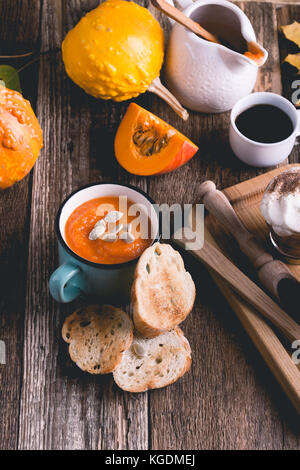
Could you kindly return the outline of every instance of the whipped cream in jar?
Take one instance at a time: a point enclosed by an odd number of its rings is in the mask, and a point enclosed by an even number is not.
[[[284,171],[271,180],[263,196],[260,207],[263,215],[270,229],[270,238],[273,245],[279,252],[280,254],[284,256],[286,261],[295,264],[300,264],[300,167],[292,167]]]

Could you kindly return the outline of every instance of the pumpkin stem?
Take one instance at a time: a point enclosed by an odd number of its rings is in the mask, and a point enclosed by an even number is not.
[[[182,119],[187,120],[189,116],[188,112],[183,108],[179,102],[162,84],[159,77],[156,77],[152,82],[148,88],[148,91],[154,93],[160,97],[169,104],[169,105]]]
[[[0,55],[0,59],[14,59],[27,57],[33,54],[33,51],[32,51],[25,53],[21,54],[9,55]]]

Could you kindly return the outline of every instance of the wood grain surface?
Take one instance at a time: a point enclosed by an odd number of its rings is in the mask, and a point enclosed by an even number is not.
[[[26,298],[25,290],[26,286],[29,224],[31,206],[31,187],[32,175],[30,175],[13,188],[8,189],[0,194],[0,294],[0,339],[6,343],[6,352],[8,364],[0,366],[0,400],[2,404],[0,408],[0,448],[16,448],[18,441],[20,396],[22,384],[23,364],[24,312]],[[16,2],[0,2],[1,33],[0,50],[3,55],[22,53],[38,47],[39,37],[40,1],[33,8],[31,0],[25,0]],[[34,66],[30,72],[30,80],[28,74],[22,81],[24,93],[35,105],[38,74],[38,69]],[[11,62],[14,66],[21,67],[25,61]],[[17,32],[15,27],[17,23],[19,27]],[[6,59],[5,64],[10,62]]]
[[[184,122],[158,98],[147,93],[134,100],[158,115],[190,137],[200,148],[199,154],[188,164],[171,174],[154,178],[133,177],[118,166],[113,156],[113,142],[116,129],[129,103],[113,103],[92,99],[67,78],[61,59],[60,44],[65,34],[84,14],[98,4],[98,0],[14,0],[1,0],[0,5],[0,48],[2,54],[22,52],[31,48],[42,52],[41,59],[20,72],[24,95],[32,101],[44,132],[44,148],[31,175],[12,188],[0,194],[0,339],[5,341],[8,353],[6,365],[0,365],[0,449],[183,449],[300,449],[300,424],[293,409],[233,313],[205,270],[186,255],[185,260],[197,283],[196,307],[183,326],[193,351],[193,365],[190,373],[177,383],[165,389],[134,395],[122,392],[114,384],[111,376],[93,377],[83,373],[70,360],[60,332],[63,320],[82,300],[66,306],[55,303],[48,293],[48,278],[57,265],[57,251],[54,230],[54,217],[61,202],[71,191],[89,182],[102,181],[116,181],[134,184],[146,191],[159,203],[196,203],[198,184],[208,178],[213,179],[219,188],[230,186],[262,172],[242,165],[231,153],[228,143],[228,113],[220,115],[203,115],[191,112],[189,122]],[[239,3],[252,21],[260,42],[268,48],[270,59],[260,72],[256,89],[289,94],[284,70],[280,68],[280,53],[278,43],[278,23],[289,22],[300,15],[300,5],[277,8],[272,3]],[[169,21],[149,7],[167,31]],[[299,146],[294,149],[290,161],[300,161]]]

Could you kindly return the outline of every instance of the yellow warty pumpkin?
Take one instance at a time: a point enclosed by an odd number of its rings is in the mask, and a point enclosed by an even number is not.
[[[67,73],[73,81],[94,97],[105,99],[112,99],[116,101],[123,101],[137,96],[141,93],[145,92],[153,80],[158,77],[163,62],[164,46],[163,31],[159,24],[149,11],[133,2],[118,0],[107,0],[80,20],[78,24],[68,33],[62,44],[63,59]]]

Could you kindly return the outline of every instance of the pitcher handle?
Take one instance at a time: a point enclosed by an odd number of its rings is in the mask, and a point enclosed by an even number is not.
[[[176,7],[181,10],[183,10],[189,6],[194,3],[193,0],[176,0]],[[170,18],[168,18],[168,19],[172,25],[175,25],[173,24],[177,22],[176,21]],[[166,0],[170,5],[175,6],[174,2],[171,0]]]
[[[195,2],[192,0],[176,0],[176,4],[177,8],[180,8],[178,9],[183,10]],[[170,4],[170,1],[168,0],[166,1],[169,1]]]

